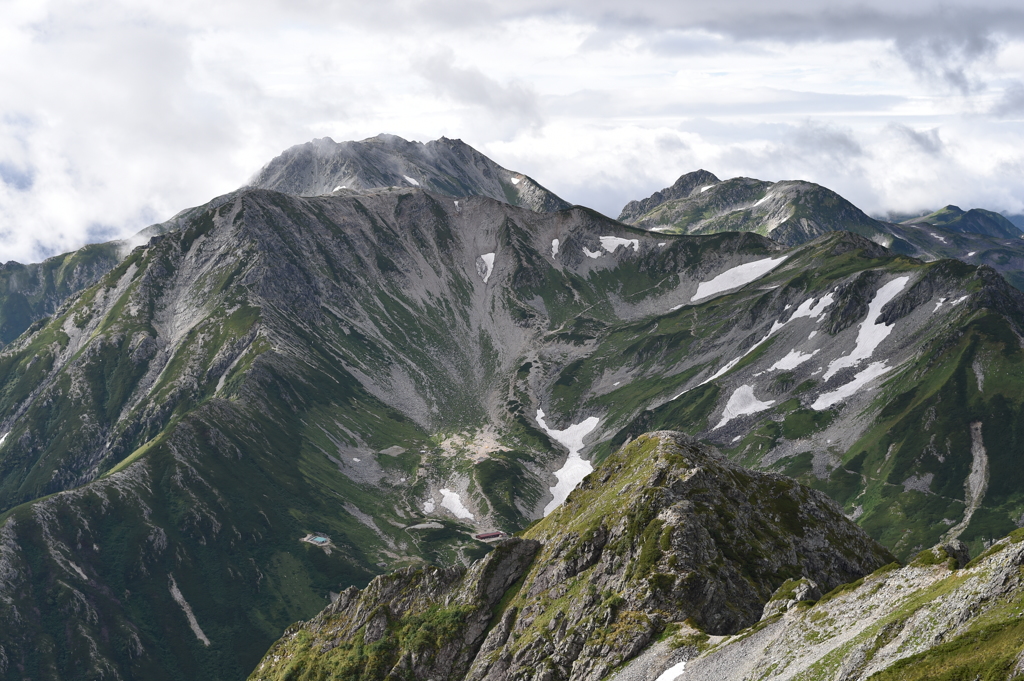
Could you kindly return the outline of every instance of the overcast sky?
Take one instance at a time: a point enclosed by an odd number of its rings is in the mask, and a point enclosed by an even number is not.
[[[669,185],[682,173],[703,167],[722,178],[744,175],[769,180],[804,179],[831,187],[871,214],[929,209],[948,204],[1024,213],[1024,4],[1020,0],[763,2],[759,0],[680,1],[528,0],[483,2],[398,0],[318,1],[0,0],[0,259],[27,262],[93,242],[127,235],[241,185],[282,149],[318,137],[359,140],[385,131],[420,142],[443,136],[463,139],[504,166],[529,174],[564,198],[616,216],[624,203]]]

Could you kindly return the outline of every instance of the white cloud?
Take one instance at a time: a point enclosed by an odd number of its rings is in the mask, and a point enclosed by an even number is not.
[[[794,2],[775,5],[736,0],[700,5],[655,1],[638,3],[525,0],[519,3],[402,0],[381,3],[189,2],[176,3],[7,0],[0,30],[0,260],[33,260],[99,238],[125,235],[242,184],[263,164],[286,147],[320,136],[358,140],[384,131],[419,140],[459,136],[505,166],[528,173],[570,201],[587,204],[614,216],[624,203],[671,184],[678,175],[702,166],[718,175],[810,180],[831,187],[868,211],[909,210],[953,203],[1012,211],[1024,210],[1019,192],[1024,166],[1024,12],[1015,0],[891,3],[873,0],[855,3]]]

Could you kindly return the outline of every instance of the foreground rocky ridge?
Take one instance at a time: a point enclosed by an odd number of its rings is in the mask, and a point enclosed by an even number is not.
[[[869,573],[892,557],[847,520],[828,498],[782,477],[746,470],[680,433],[658,432],[639,437],[607,460],[559,509],[518,538],[510,539],[466,572],[426,568],[377,577],[362,593],[351,589],[312,621],[292,627],[266,655],[251,679],[383,678],[484,679],[600,679],[644,649],[658,634],[687,620],[714,633],[729,633],[757,620],[772,592],[787,579],[804,576],[830,588]]]
[[[687,662],[679,681],[817,679],[900,681],[960,678],[1002,680],[1019,679],[1024,670],[1024,531],[1017,531],[997,543],[965,567],[947,546],[924,551],[905,568],[894,564],[819,599],[800,600],[792,593],[779,599],[787,604],[751,629],[723,639],[703,640],[699,657]],[[632,678],[627,670],[613,681]],[[675,659],[698,650],[679,651]]]

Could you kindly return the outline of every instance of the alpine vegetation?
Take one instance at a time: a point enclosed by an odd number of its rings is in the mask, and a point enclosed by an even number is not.
[[[627,204],[618,221],[562,200],[524,174],[503,168],[457,139],[415,143],[384,135],[357,143],[318,140],[287,150],[237,190],[148,228],[130,243],[96,245],[34,265],[6,264],[0,276],[0,678],[243,679],[549,679],[894,678],[911,670],[1004,678],[1020,673],[1018,526],[1024,524],[1024,299],[1011,255],[1020,241],[989,213],[947,209],[903,224],[874,220],[822,186],[691,173],[652,197]]]

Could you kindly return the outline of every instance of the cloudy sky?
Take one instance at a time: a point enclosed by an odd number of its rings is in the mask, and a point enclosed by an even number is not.
[[[615,216],[624,203],[670,184],[682,173],[702,167],[723,178],[744,175],[768,180],[805,179],[833,188],[873,215],[953,204],[1024,213],[1024,5],[1018,0],[927,1],[693,0],[487,0],[345,0],[174,0],[0,0],[0,260],[32,261],[94,241],[122,237],[243,184],[265,163],[286,147],[317,137],[359,140],[385,131],[421,142],[443,136],[461,138],[507,167],[529,174],[565,198]]]

